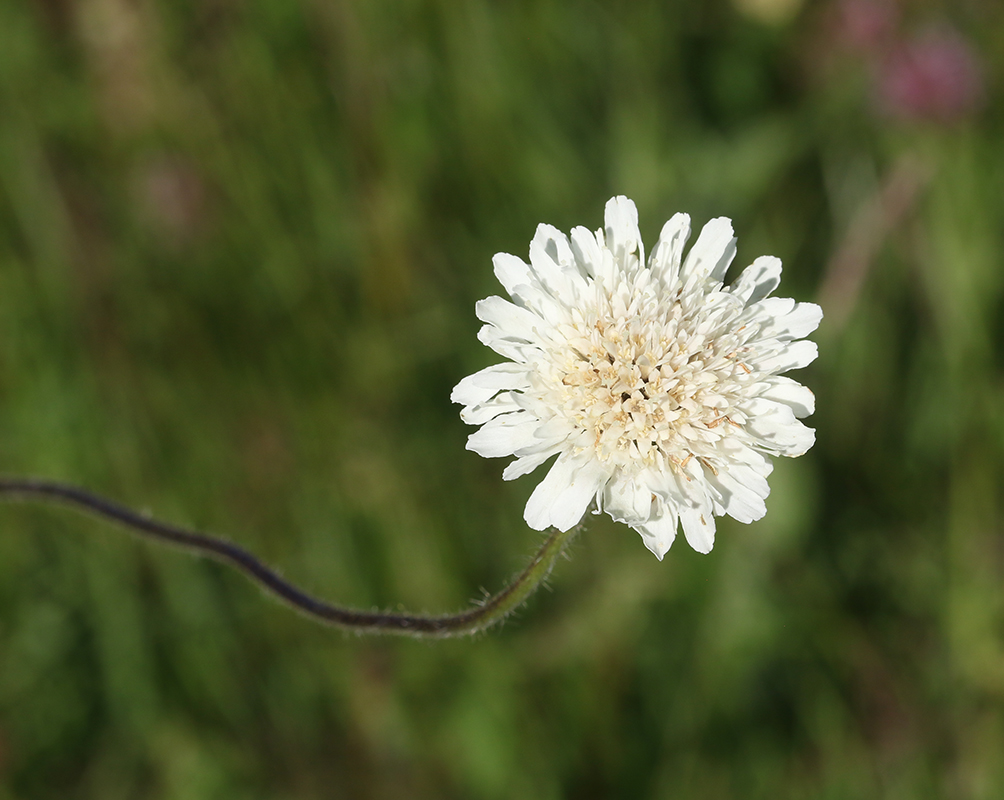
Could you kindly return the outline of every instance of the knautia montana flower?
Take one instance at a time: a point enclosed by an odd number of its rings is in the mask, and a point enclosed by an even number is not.
[[[815,399],[807,388],[781,374],[807,365],[818,355],[815,344],[803,338],[817,327],[822,315],[818,305],[769,296],[780,282],[781,262],[772,256],[759,257],[728,287],[722,280],[737,250],[730,220],[721,217],[707,223],[686,256],[683,251],[691,230],[689,215],[677,214],[665,224],[647,264],[633,201],[619,196],[606,203],[604,228],[594,233],[577,226],[568,237],[549,225],[540,225],[530,245],[529,262],[502,252],[494,257],[495,274],[513,302],[494,296],[478,302],[475,312],[484,323],[478,339],[509,360],[474,373],[457,384],[451,399],[463,405],[462,420],[481,427],[469,437],[467,448],[485,457],[516,456],[502,474],[506,481],[525,474],[558,456],[528,500],[524,518],[532,528],[568,530],[579,522],[590,505],[641,533],[646,546],[661,560],[681,527],[690,546],[703,554],[713,549],[716,515],[727,514],[744,523],[764,516],[772,455],[799,456],[813,445],[815,432],[797,420],[812,413]]]

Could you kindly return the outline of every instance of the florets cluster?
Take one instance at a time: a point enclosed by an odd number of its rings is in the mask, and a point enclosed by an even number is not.
[[[468,376],[452,392],[466,422],[483,426],[469,438],[468,448],[484,456],[517,456],[502,475],[512,480],[559,456],[526,505],[525,519],[532,527],[568,529],[579,521],[590,504],[639,531],[649,549],[662,559],[681,525],[691,546],[708,553],[714,542],[714,515],[728,514],[747,523],[764,515],[771,455],[800,456],[814,443],[813,431],[797,420],[813,412],[813,393],[780,373],[807,365],[816,357],[816,345],[803,339],[822,319],[818,305],[768,296],[779,283],[781,264],[775,257],[760,257],[728,288],[721,281],[737,250],[730,221],[721,217],[708,223],[685,258],[683,249],[690,232],[689,216],[677,213],[665,226],[647,264],[632,201],[618,196],[607,203],[604,228],[594,233],[576,227],[569,238],[550,226],[540,225],[530,247],[530,264],[505,253],[494,257],[495,273],[514,302],[491,296],[477,305],[481,341],[510,360]]]

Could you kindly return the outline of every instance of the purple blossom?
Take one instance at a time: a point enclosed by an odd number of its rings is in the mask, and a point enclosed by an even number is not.
[[[938,29],[923,34],[891,48],[879,65],[876,83],[877,102],[881,112],[902,119],[950,122],[963,118],[979,106],[983,96],[983,76],[978,60],[968,43],[956,30]]]

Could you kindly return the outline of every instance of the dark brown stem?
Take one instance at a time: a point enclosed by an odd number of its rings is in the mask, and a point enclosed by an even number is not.
[[[527,567],[504,589],[484,602],[456,614],[435,616],[388,612],[366,611],[338,606],[312,596],[284,579],[245,549],[228,541],[159,521],[78,487],[47,480],[26,478],[0,478],[0,500],[17,501],[37,501],[67,505],[77,511],[120,524],[135,534],[159,542],[174,545],[229,565],[265,590],[305,615],[324,624],[363,634],[398,634],[424,638],[442,638],[472,634],[497,624],[526,601],[547,577],[555,561],[575,534],[577,527],[565,532],[553,531]]]

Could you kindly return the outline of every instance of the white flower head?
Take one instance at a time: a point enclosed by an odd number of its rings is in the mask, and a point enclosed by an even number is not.
[[[530,245],[530,263],[503,252],[494,257],[495,274],[513,301],[494,296],[478,302],[475,312],[484,323],[478,339],[509,360],[464,378],[452,392],[452,400],[463,405],[462,420],[481,427],[469,437],[467,448],[485,457],[517,456],[502,472],[506,481],[528,473],[554,456],[558,457],[526,503],[525,520],[536,530],[552,526],[564,531],[578,523],[590,504],[639,532],[648,548],[661,560],[682,525],[688,543],[702,554],[713,548],[716,515],[727,514],[744,523],[764,516],[772,455],[799,456],[814,443],[814,431],[797,420],[814,410],[813,393],[781,373],[808,365],[818,355],[815,343],[802,339],[817,327],[823,315],[818,305],[768,296],[780,282],[781,262],[770,255],[757,258],[730,287],[721,282],[737,250],[731,222],[721,217],[707,223],[685,257],[683,248],[690,234],[690,216],[679,213],[667,222],[646,264],[634,202],[620,195],[606,203],[604,228],[594,234],[579,226],[568,237],[551,226],[540,225]]]

